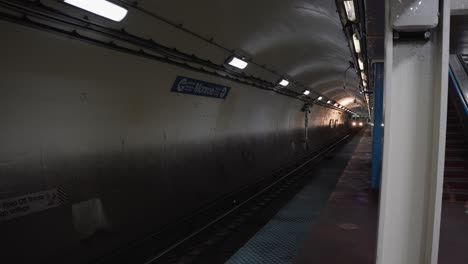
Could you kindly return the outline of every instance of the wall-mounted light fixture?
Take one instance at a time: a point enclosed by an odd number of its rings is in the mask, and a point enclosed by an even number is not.
[[[226,63],[229,65],[239,69],[245,69],[248,65],[249,64],[245,61],[241,59],[234,56],[233,56],[229,58]]]
[[[105,0],[64,0],[65,3],[69,4],[87,11],[106,18],[114,21],[119,22],[127,15],[128,11],[127,9]]]

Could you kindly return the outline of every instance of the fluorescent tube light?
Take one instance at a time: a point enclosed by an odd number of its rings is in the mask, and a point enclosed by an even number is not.
[[[360,41],[356,32],[355,34],[354,32],[353,36],[353,40],[354,46],[356,53],[358,53],[358,55],[361,51]]]
[[[364,64],[361,58],[358,59],[359,68],[360,70],[364,70]]]
[[[109,19],[114,21],[119,22],[128,14],[128,10],[122,7],[105,0],[64,0],[65,3],[69,4],[74,6],[85,10],[95,14]]]
[[[361,76],[362,80],[367,80],[367,76],[366,76],[365,72],[361,72]]]
[[[248,63],[243,60],[236,57],[231,57],[228,62],[228,64],[234,67],[241,69],[245,69],[247,67]]]
[[[289,85],[289,81],[288,81],[284,79],[280,81],[279,85],[283,86],[284,87],[288,86]]]
[[[356,16],[355,11],[354,4],[353,0],[345,0],[344,3],[345,8],[346,12],[346,13],[348,20],[353,22],[356,21]]]

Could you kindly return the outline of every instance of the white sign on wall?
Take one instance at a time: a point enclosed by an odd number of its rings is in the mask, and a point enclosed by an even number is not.
[[[57,189],[51,189],[53,190],[48,190],[7,199],[0,200],[0,221],[3,221],[19,217],[52,208],[59,206],[61,203],[59,199]]]

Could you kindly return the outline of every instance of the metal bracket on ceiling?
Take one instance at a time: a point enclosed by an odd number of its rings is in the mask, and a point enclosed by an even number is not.
[[[302,112],[306,112],[310,113],[311,112],[310,108],[314,105],[310,103],[305,103],[301,110]]]

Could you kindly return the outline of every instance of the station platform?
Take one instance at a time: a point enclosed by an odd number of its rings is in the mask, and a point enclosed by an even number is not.
[[[372,190],[370,180],[372,152],[372,139],[369,128],[355,137],[332,158],[321,163],[314,172],[314,178],[258,232],[225,263],[232,264],[259,263],[291,263],[298,264],[321,263],[374,264],[376,259],[378,220],[378,206],[379,202],[378,191]],[[464,203],[451,203],[447,201],[443,201],[439,258],[439,264],[468,264],[468,255],[465,250],[468,246],[468,216],[465,212]]]
[[[341,176],[323,211],[317,224],[311,227],[299,253],[293,262],[298,264],[313,263],[327,263],[370,264],[375,262],[378,216],[378,195],[371,190],[370,176],[371,172],[372,146],[372,139],[370,135],[370,130],[366,130],[360,138],[356,149]]]
[[[333,158],[323,161],[316,169],[312,178],[303,189],[285,206],[254,236],[225,263],[232,264],[255,263],[369,263],[374,258],[376,233],[377,213],[377,199],[371,194],[369,178],[371,165],[371,143],[370,130],[365,130],[355,137],[344,147],[336,152]],[[350,257],[346,255],[354,255],[355,262],[349,262]]]

